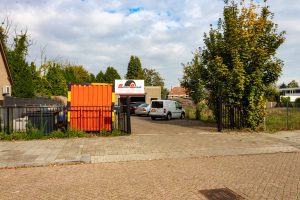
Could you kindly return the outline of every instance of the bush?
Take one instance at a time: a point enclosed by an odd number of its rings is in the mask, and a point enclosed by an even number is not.
[[[102,136],[106,137],[111,136],[123,136],[127,134],[119,130],[115,129],[111,132],[108,131],[104,129],[105,130],[103,130],[98,133],[95,134],[98,136]]]
[[[295,105],[295,107],[300,107],[300,98],[296,98],[294,103]]]

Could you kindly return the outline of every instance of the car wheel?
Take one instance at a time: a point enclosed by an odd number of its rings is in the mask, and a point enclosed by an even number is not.
[[[185,113],[183,113],[185,112],[181,113],[181,115],[180,119],[185,119]]]
[[[168,113],[166,117],[167,120],[171,120],[172,116],[171,117],[171,113]]]
[[[148,117],[150,113],[150,111],[149,111],[146,116]]]
[[[152,116],[151,119],[153,120],[157,119],[156,118]]]

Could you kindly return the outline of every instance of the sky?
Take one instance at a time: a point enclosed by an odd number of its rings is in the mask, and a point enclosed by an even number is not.
[[[215,25],[222,14],[224,4],[223,0],[112,0],[0,0],[0,20],[3,21],[7,17],[13,22],[13,30],[26,30],[32,41],[28,55],[28,61],[34,61],[38,64],[41,63],[41,55],[45,55],[47,60],[67,61],[73,64],[83,65],[88,71],[96,75],[100,70],[104,71],[108,65],[116,68],[122,77],[126,74],[130,55],[137,55],[141,60],[143,67],[156,69],[163,77],[167,88],[179,86],[179,80],[182,76],[182,64],[190,61],[193,57],[192,53],[199,47],[203,47],[203,34],[209,30],[210,24]],[[286,41],[280,48],[277,56],[284,61],[284,68],[278,84],[283,82],[287,83],[293,80],[300,82],[300,72],[298,68],[300,61],[300,4],[295,0],[270,0],[266,3],[270,6],[271,11],[275,13],[274,21],[279,25],[279,31],[286,30]]]

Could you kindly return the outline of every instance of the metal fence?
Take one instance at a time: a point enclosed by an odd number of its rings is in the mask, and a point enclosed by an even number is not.
[[[289,102],[285,104],[280,104],[276,107],[272,108],[267,108],[266,111],[266,116],[264,122],[264,129],[268,131],[292,130],[299,129],[300,129],[300,105],[295,103]]]
[[[43,107],[39,106],[8,106],[4,107],[0,107],[0,132],[4,132],[8,134],[15,132],[26,132],[35,129],[41,130],[46,135],[60,128],[65,129],[67,128],[89,132],[113,131],[114,129],[127,133],[131,133],[130,113],[127,106],[122,106],[116,107],[106,106],[90,107],[92,106],[72,107],[68,108],[52,106]]]
[[[222,104],[222,108],[221,106],[222,112],[222,128],[235,129],[239,129],[244,127],[245,125],[244,113],[242,107],[243,106],[232,104]]]
[[[114,107],[110,106],[72,106],[68,108],[69,116],[69,126],[71,129],[82,130],[88,132],[112,131],[116,129],[126,133],[131,133],[130,119],[130,115],[126,112],[129,112],[127,106]]]
[[[15,132],[26,132],[31,129],[37,129],[42,130],[46,134],[58,129],[59,125],[64,122],[65,117],[64,116],[63,107],[40,107],[18,106],[7,106],[5,107],[0,107],[0,132],[4,132],[8,134]]]

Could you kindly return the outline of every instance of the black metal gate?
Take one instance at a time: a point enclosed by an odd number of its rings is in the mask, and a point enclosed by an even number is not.
[[[130,112],[130,108],[129,104],[130,98],[127,98],[126,103],[126,105],[116,106],[114,106],[113,111],[114,109],[115,117],[114,128],[118,129],[120,131],[130,134],[131,132],[131,125]]]
[[[242,106],[237,104],[231,103],[224,103],[220,97],[217,101],[217,107],[216,105],[217,111],[217,115],[218,131],[222,131],[222,129],[240,129],[244,127],[245,127],[245,114]]]

